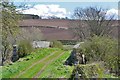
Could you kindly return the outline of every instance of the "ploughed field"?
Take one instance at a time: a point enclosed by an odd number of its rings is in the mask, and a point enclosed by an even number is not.
[[[46,77],[51,78],[69,78],[72,73],[72,72],[74,68],[73,66],[68,66],[64,65],[65,60],[69,57],[70,53],[70,51],[64,51],[60,49],[54,48],[48,48],[44,49],[39,49],[27,56],[23,58],[21,58],[16,62],[10,65],[8,65],[1,67],[2,69],[2,75],[0,75],[0,78],[48,78]]]

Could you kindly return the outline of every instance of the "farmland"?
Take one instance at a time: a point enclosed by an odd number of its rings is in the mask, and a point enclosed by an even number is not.
[[[72,72],[71,69],[72,71],[73,67],[67,66],[65,67],[63,64],[64,62],[68,57],[70,53],[70,51],[64,51],[60,49],[55,48],[52,48],[48,49],[39,49],[27,56],[23,58],[22,58],[13,64],[12,65],[4,66],[3,68],[3,72],[2,77],[5,78],[26,78],[41,77],[39,78],[43,77],[47,77],[46,76],[49,75],[48,77],[51,76],[54,78],[64,77],[68,77],[70,76],[70,72]],[[49,70],[52,70],[53,71],[54,68],[56,70],[54,70],[57,73],[51,72],[53,73],[49,73]],[[38,74],[40,73],[41,75]],[[56,75],[54,75],[55,73]],[[54,76],[52,76],[53,74]],[[23,61],[20,61],[21,60]]]
[[[0,42],[1,40],[0,51],[1,55],[0,66],[0,79],[16,79],[16,80],[20,78],[22,80],[27,78],[32,80],[33,78],[46,79],[47,78],[52,80],[58,78],[73,80],[78,80],[82,78],[82,80],[86,80],[88,78],[120,78],[120,68],[119,63],[120,65],[119,50],[118,29],[119,25],[118,23],[120,20],[116,17],[118,14],[115,7],[105,8],[103,4],[103,8],[98,5],[94,6],[90,6],[89,4],[85,3],[89,7],[79,6],[78,3],[73,5],[70,4],[71,8],[67,9],[65,6],[70,3],[66,3],[54,4],[49,3],[45,4],[39,3],[41,4],[35,3],[29,3],[27,7],[26,4],[27,3],[19,5],[15,3],[8,0],[8,1],[1,1],[2,8],[1,13],[2,13],[1,22],[3,23],[1,29],[1,37]],[[111,15],[111,9],[113,13],[114,11],[116,16]],[[31,14],[32,11],[32,16]]]

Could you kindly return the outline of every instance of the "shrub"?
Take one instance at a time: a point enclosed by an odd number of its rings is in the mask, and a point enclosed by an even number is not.
[[[112,77],[116,78],[112,75],[108,77],[107,75],[111,75],[108,73],[104,73],[106,72],[104,64],[104,62],[95,62],[95,63],[83,65],[77,65],[73,71],[72,75],[71,76],[72,79],[77,77],[75,76],[77,75],[81,75],[77,78],[81,77],[79,78],[86,78],[84,79],[89,78],[114,78]]]
[[[63,49],[63,46],[61,42],[59,41],[54,41],[51,43],[51,47]]]
[[[77,40],[58,40],[64,45],[75,45],[77,42]]]
[[[25,56],[31,53],[33,50],[32,43],[31,45],[30,41],[26,40],[23,40],[19,42],[18,49],[18,55],[20,58]]]
[[[64,45],[63,47],[65,51],[72,50],[73,49],[73,45]]]
[[[110,68],[112,68],[113,71],[117,71],[118,67],[117,62],[118,62],[118,58],[117,53],[118,55],[117,51],[118,53],[117,48],[118,50],[117,45],[117,41],[108,37],[103,37],[105,36],[101,37],[95,36],[91,38],[83,44],[81,44],[80,51],[81,49],[86,56],[89,61],[104,61],[105,62],[107,67]]]

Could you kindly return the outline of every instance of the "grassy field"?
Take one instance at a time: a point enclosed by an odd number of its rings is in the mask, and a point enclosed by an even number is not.
[[[53,58],[57,57],[61,52],[62,54],[62,51],[60,50],[56,52],[56,53],[49,57],[44,60],[44,61],[37,64],[27,71],[22,75],[21,74],[20,78],[24,78],[28,77],[31,78],[35,76],[41,69],[45,64]]]
[[[69,51],[65,51],[60,49],[54,48],[47,48],[49,49],[45,48],[47,49],[39,49],[34,52],[33,52],[29,55],[25,57],[20,59],[20,61],[18,61],[11,65],[7,65],[2,67],[3,68],[2,71],[2,77],[0,74],[0,78],[32,78],[36,76],[39,72],[43,69],[42,73],[41,72],[41,76],[39,74],[38,77],[47,77],[46,76],[46,75],[50,75],[50,74],[54,76],[51,77],[69,77],[70,75],[71,74],[72,74],[73,67],[68,66],[64,66],[63,64],[65,60],[69,57],[70,52]],[[48,73],[49,70],[53,70],[54,68],[54,72],[51,73]],[[55,75],[53,75],[53,73],[57,74]],[[43,68],[45,67],[45,68],[44,70]],[[48,77],[50,76],[47,76]]]
[[[71,75],[74,68],[73,66],[67,66],[63,65],[66,59],[69,57],[70,53],[69,51],[66,51],[63,55],[50,64],[48,65],[50,66],[47,66],[44,72],[40,75],[39,74],[39,78],[70,78],[70,74]]]
[[[18,61],[16,62],[12,65],[7,65],[2,67],[2,76],[0,76],[1,79],[1,77],[6,78],[13,78],[17,76],[20,72],[24,71],[27,67],[31,65],[35,62],[42,59],[43,58],[49,55],[53,52],[57,50],[59,51],[59,49],[52,48],[54,49],[43,49],[37,50],[30,55],[25,57],[26,58],[21,58],[24,59],[28,59],[30,60],[19,61],[21,62]]]
[[[0,78],[70,78],[71,75],[74,69],[74,66],[68,66],[64,65],[65,60],[69,57],[70,53],[70,49],[69,51],[65,51],[57,48],[47,48],[45,49],[39,49],[34,52],[33,52],[29,55],[25,57],[20,59],[20,61],[18,61],[11,65],[5,65],[7,66],[0,67],[0,72],[3,74],[1,75],[0,73]],[[117,78],[113,76],[108,74],[109,75],[105,74],[102,73],[100,78]],[[86,65],[84,66],[86,66],[90,65],[88,64]],[[2,73],[1,71],[2,69]]]

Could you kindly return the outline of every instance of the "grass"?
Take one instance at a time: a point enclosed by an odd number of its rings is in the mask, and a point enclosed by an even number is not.
[[[66,51],[63,55],[47,66],[45,70],[39,77],[40,78],[70,78],[70,74],[71,75],[74,68],[73,66],[67,66],[63,65],[63,64],[68,57],[69,57],[70,53],[69,51]]]
[[[2,66],[0,66],[0,80],[1,80],[2,76]]]
[[[58,52],[57,52],[51,56],[47,58],[42,62],[38,64],[37,64],[29,70],[24,73],[24,74],[19,77],[21,78],[31,78],[35,76],[41,69],[46,63],[47,62],[56,57],[61,53],[64,52],[62,50],[58,50]]]
[[[29,55],[23,58],[20,58],[24,60],[19,62],[20,61],[18,61],[11,65],[7,65],[2,67],[1,65],[0,69],[0,73],[3,73],[1,74],[0,74],[0,78],[14,78],[20,73],[25,70],[34,63],[48,56],[49,55],[50,55],[49,57],[44,60],[44,61],[37,64],[33,67],[20,76],[19,78],[31,78],[37,75],[37,74],[45,65],[45,64],[53,59],[53,62],[52,62],[48,64],[40,75],[37,76],[40,78],[70,78],[71,75],[74,68],[74,66],[67,66],[63,65],[63,64],[68,57],[69,57],[70,53],[70,51],[66,51],[55,48],[50,48],[46,49],[39,49],[34,52],[33,52]],[[116,77],[115,77],[111,74],[104,74],[100,71],[102,70],[99,70],[99,78],[118,78]],[[57,56],[59,56],[62,52],[66,52],[63,54],[58,59]],[[55,54],[51,55],[50,54],[54,52],[57,51]],[[28,60],[26,62],[26,59],[30,59]],[[86,66],[88,65],[84,65],[82,66]]]
[[[21,59],[30,59],[26,61],[26,60],[20,61],[21,62],[18,61],[14,63],[13,65],[7,65],[2,67],[2,66],[0,67],[0,73],[2,73],[2,74],[0,74],[0,78],[15,78],[18,74],[27,69],[29,66],[31,66],[32,64],[48,56],[48,55],[50,55],[48,58],[45,59],[44,61],[37,64],[24,73],[24,74],[22,74],[19,78],[32,78],[37,75],[38,72],[46,65],[46,62],[48,62],[51,61],[53,59],[54,61],[48,64],[45,68],[42,73],[38,76],[39,78],[70,78],[71,75],[73,71],[74,68],[74,66],[65,66],[65,65],[63,65],[66,59],[69,57],[70,54],[70,51],[64,51],[64,50],[61,50],[56,48],[48,48],[48,49],[39,49],[34,52],[33,52],[29,55]],[[99,73],[100,75],[99,76],[100,78],[118,78],[114,76],[112,74],[104,74],[101,72],[101,70],[99,70]],[[59,58],[57,58],[62,52],[66,52],[64,54],[62,54],[62,56],[59,57]],[[50,55],[51,53],[53,53],[54,51],[55,53],[53,55]],[[87,65],[83,65],[83,66],[87,66]],[[90,65],[93,65],[93,64],[90,64]],[[56,50],[57,52],[55,52]],[[55,60],[54,59],[55,59]],[[87,72],[87,71],[86,72]]]
[[[2,67],[2,76],[0,76],[1,79],[1,77],[4,78],[13,78],[17,75],[22,71],[24,70],[29,66],[35,62],[47,56],[51,53],[59,49],[53,48],[54,49],[48,48],[50,49],[41,49],[37,50],[24,58],[29,58],[29,60],[28,61],[24,61],[18,62],[19,61],[16,62],[12,65],[7,65]]]

